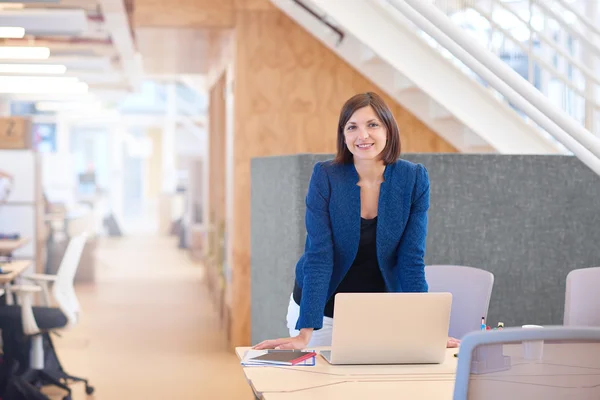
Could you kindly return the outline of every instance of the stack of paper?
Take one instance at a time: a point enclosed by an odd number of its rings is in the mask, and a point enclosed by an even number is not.
[[[301,351],[297,350],[248,350],[245,354],[241,361],[241,365],[246,366],[271,366],[278,365],[287,366],[291,365],[296,366],[314,366],[316,362],[316,352],[309,350],[305,350]],[[302,361],[293,363],[287,360],[294,359],[299,359],[302,358]],[[270,354],[273,357],[269,357]]]

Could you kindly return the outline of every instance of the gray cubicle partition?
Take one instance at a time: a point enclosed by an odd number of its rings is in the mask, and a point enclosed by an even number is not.
[[[405,154],[402,158],[424,164],[429,172],[431,187],[431,201],[426,258],[426,264],[451,264],[475,266],[495,273],[495,283],[488,319],[492,325],[501,320],[508,326],[524,324],[562,324],[565,278],[571,269],[600,265],[600,178],[573,157],[565,156],[430,154]],[[288,335],[285,318],[290,295],[293,286],[295,265],[303,249],[306,232],[304,226],[305,196],[313,165],[318,161],[332,159],[332,155],[296,155],[253,159],[251,169],[251,228],[252,342]]]

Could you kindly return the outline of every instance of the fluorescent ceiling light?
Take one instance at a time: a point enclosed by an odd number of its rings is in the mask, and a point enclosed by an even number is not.
[[[14,9],[12,10],[18,9],[22,9],[26,6],[22,3],[0,3],[0,10],[4,9],[8,10],[9,9]]]
[[[0,27],[0,38],[4,38],[19,39],[23,38],[25,35],[25,29],[21,27]]]
[[[76,77],[44,77],[18,76],[14,77],[8,76],[0,76],[0,93],[11,94],[45,94],[49,93],[66,94],[80,94],[87,93],[88,89],[88,84],[79,81]]]
[[[41,86],[29,84],[30,85],[12,85],[0,86],[0,94],[59,94],[63,95],[70,94],[84,94],[88,92],[88,85],[82,82],[79,82],[71,85],[53,86]]]
[[[0,59],[47,59],[50,55],[50,51],[48,47],[31,47],[27,46],[23,47],[17,46],[0,46]]]
[[[37,102],[35,106],[38,111],[48,112],[67,111],[96,110],[100,110],[102,107],[101,103],[96,101],[94,102],[67,102],[45,101]]]
[[[56,77],[34,76],[8,76],[0,76],[0,85],[5,84],[22,83],[26,83],[31,82],[40,85],[66,84],[70,84],[79,82],[79,78],[70,76],[66,77]]]
[[[65,65],[49,64],[0,64],[0,73],[29,74],[64,74],[67,69]]]

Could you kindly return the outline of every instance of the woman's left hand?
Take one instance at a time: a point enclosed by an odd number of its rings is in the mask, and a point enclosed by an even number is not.
[[[459,347],[460,343],[460,340],[455,338],[449,337],[447,341],[447,348],[455,348]]]

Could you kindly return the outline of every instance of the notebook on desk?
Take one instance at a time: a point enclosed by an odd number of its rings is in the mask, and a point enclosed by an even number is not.
[[[302,351],[298,350],[248,350],[245,354],[241,362],[242,366],[272,366],[276,365],[283,366],[314,366],[317,353],[313,351],[309,350]]]
[[[440,363],[445,360],[452,299],[451,293],[337,293],[335,300],[331,350],[319,352],[330,364],[431,364]]]

